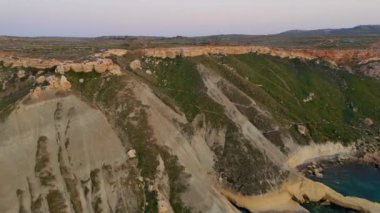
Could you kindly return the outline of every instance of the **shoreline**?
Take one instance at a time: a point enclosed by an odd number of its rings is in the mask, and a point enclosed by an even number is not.
[[[237,194],[226,189],[222,189],[221,192],[224,196],[238,207],[246,209],[251,212],[268,212],[273,211],[282,212],[310,212],[301,205],[306,202],[328,202],[340,207],[365,212],[380,212],[380,203],[375,202],[362,198],[350,196],[344,196],[323,183],[318,182],[307,178],[305,173],[300,170],[300,167],[307,168],[308,165],[316,164],[320,166],[325,161],[333,164],[337,163],[341,164],[348,161],[355,161],[367,164],[379,165],[380,161],[380,152],[376,151],[371,153],[364,149],[365,151],[357,148],[359,144],[355,144],[345,147],[342,144],[329,142],[325,144],[312,144],[308,146],[298,147],[295,151],[291,153],[285,164],[291,171],[289,178],[282,184],[278,190],[261,195],[253,196],[245,196]]]
[[[224,189],[221,192],[225,197],[237,206],[244,208],[251,212],[267,212],[271,211],[284,212],[307,212],[309,211],[300,205],[306,202],[322,202],[326,201],[344,208],[365,212],[374,212],[372,213],[380,212],[380,203],[374,202],[361,198],[349,196],[344,196],[325,185],[311,180],[298,174],[294,177],[289,178],[288,181],[284,182],[279,190],[262,195],[254,196],[243,196]],[[272,205],[268,205],[269,202]]]

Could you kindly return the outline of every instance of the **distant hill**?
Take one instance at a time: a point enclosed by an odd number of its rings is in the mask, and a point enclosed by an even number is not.
[[[292,30],[281,33],[278,35],[293,36],[363,36],[376,35],[380,35],[380,25],[361,25],[352,28],[330,29],[308,30]]]

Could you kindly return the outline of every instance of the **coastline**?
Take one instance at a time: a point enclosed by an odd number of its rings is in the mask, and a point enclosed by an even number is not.
[[[333,163],[341,163],[347,160],[353,160],[364,163],[379,165],[380,156],[380,152],[364,152],[358,148],[356,143],[346,147],[339,143],[329,142],[325,144],[312,144],[308,146],[299,147],[290,154],[285,166],[292,171],[288,179],[282,184],[278,190],[261,195],[253,196],[245,196],[237,194],[226,189],[222,189],[221,192],[225,197],[237,206],[244,208],[252,212],[268,212],[272,211],[281,212],[310,212],[300,205],[307,201],[314,202],[322,202],[326,201],[344,208],[365,212],[380,212],[380,203],[370,201],[366,199],[352,196],[344,196],[322,183],[309,179],[302,173],[297,170],[298,167],[314,163],[319,163],[324,160],[328,160]]]
[[[273,192],[257,196],[244,196],[236,194],[228,190],[223,189],[222,193],[226,198],[239,207],[244,208],[252,212],[266,212],[270,211],[285,212],[308,212],[301,204],[307,201],[316,202],[326,201],[342,207],[363,212],[369,212],[373,213],[380,212],[380,204],[361,198],[348,196],[344,196],[325,185],[306,178],[299,174],[294,177],[289,178],[281,187],[278,191]],[[268,205],[269,202],[272,205]]]

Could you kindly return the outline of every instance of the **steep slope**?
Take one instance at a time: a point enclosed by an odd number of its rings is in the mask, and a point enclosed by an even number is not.
[[[1,170],[0,177],[2,181],[0,207],[1,212],[100,212],[113,212],[117,210],[125,212],[136,212],[141,202],[141,190],[138,186],[137,175],[133,162],[129,161],[122,143],[114,132],[104,116],[98,111],[72,95],[56,97],[52,94],[46,94],[40,100],[34,101],[26,99],[12,112],[4,122],[0,123],[1,161]]]
[[[313,195],[313,191],[322,192],[311,201],[328,200],[347,207],[348,200],[323,186],[306,179],[296,171],[295,167],[311,158],[337,154],[353,154],[356,140],[364,140],[374,144],[379,139],[380,97],[376,92],[380,89],[379,80],[355,73],[359,62],[376,59],[378,51],[343,51],[329,52],[250,47],[203,47],[137,50],[126,54],[104,56],[120,69],[119,73],[76,70],[71,68],[61,72],[62,63],[56,63],[41,71],[29,68],[20,73],[19,66],[2,66],[1,81],[7,82],[7,86],[1,90],[0,97],[6,101],[0,111],[0,135],[1,153],[0,176],[8,186],[0,190],[0,210],[7,212],[29,211],[36,212],[239,212],[230,201],[235,202],[236,193],[246,196],[252,196],[256,206],[257,196],[278,195],[286,200],[280,205],[265,206],[265,211],[288,210],[306,212],[299,204],[306,200],[302,198]],[[355,204],[354,209],[364,209],[362,205],[367,204],[376,210],[377,205],[366,201]],[[38,83],[37,79],[42,76],[52,80]],[[355,69],[353,74],[347,71],[345,65]],[[305,181],[311,189],[301,187]],[[10,99],[14,94],[22,98]],[[335,195],[330,199],[326,194]]]

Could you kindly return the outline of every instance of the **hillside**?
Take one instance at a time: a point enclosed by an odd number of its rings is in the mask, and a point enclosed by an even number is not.
[[[271,212],[275,211],[308,212],[302,205],[306,201],[321,202],[326,201],[351,209],[367,212],[380,211],[380,204],[353,197],[346,197],[319,183],[309,180],[297,171],[296,167],[317,157],[363,153],[378,153],[380,132],[380,52],[374,49],[324,50],[308,48],[300,49],[245,45],[239,46],[215,46],[157,47],[99,50],[108,45],[94,42],[90,45],[79,41],[56,42],[68,50],[67,44],[84,47],[86,51],[80,53],[81,57],[71,56],[69,52],[58,52],[58,45],[50,49],[25,47],[26,51],[0,52],[0,143],[1,151],[0,178],[6,186],[0,189],[0,212],[95,212],[239,212],[235,205],[246,208],[253,212]],[[43,56],[51,52],[66,56],[54,58]]]
[[[380,35],[380,25],[361,25],[351,28],[333,29],[329,29],[309,30],[292,30],[281,33],[278,35],[295,36],[376,36]]]

